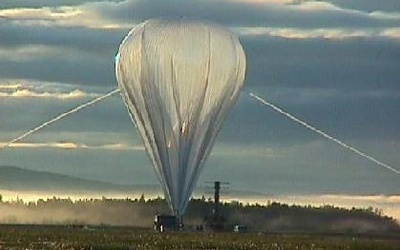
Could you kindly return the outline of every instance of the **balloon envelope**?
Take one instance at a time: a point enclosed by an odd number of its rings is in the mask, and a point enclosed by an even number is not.
[[[161,182],[166,199],[174,215],[180,216],[184,213],[204,163],[210,152],[219,131],[228,112],[238,97],[245,76],[245,57],[244,52],[237,38],[226,29],[215,24],[182,19],[174,20],[152,19],[138,25],[130,31],[121,44],[116,59],[116,77],[123,99],[143,141],[151,160],[158,178]]]

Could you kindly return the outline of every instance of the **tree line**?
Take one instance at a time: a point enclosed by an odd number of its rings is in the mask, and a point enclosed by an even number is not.
[[[400,226],[396,220],[390,217],[383,215],[382,210],[370,207],[366,208],[353,208],[349,209],[330,205],[318,206],[309,206],[289,205],[276,202],[270,202],[266,205],[256,204],[244,204],[240,202],[220,203],[219,210],[226,219],[225,227],[229,229],[238,224],[245,225],[252,231],[275,232],[314,232],[337,233],[400,233]],[[153,227],[154,214],[168,214],[169,209],[165,200],[159,197],[147,200],[144,195],[135,199],[118,199],[103,197],[99,199],[83,199],[73,200],[69,198],[61,198],[55,197],[46,199],[40,199],[35,202],[25,202],[21,199],[4,201],[0,194],[0,223],[41,224],[103,225]],[[184,219],[185,225],[200,225],[204,223],[206,218],[211,216],[214,206],[212,200],[203,198],[190,200]]]

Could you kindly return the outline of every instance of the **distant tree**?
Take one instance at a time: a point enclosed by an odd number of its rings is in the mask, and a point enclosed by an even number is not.
[[[142,193],[139,199],[139,202],[144,203],[145,203],[145,197],[144,193]]]

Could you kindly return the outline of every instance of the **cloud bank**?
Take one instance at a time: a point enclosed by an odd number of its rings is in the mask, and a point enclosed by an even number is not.
[[[238,35],[246,52],[248,65],[245,88],[258,94],[313,125],[395,166],[400,165],[400,141],[398,108],[400,104],[399,88],[400,74],[400,3],[396,0],[375,1],[341,0],[312,1],[272,0],[202,0],[186,1],[180,0],[164,1],[126,0],[122,1],[70,0],[51,1],[3,0],[0,5],[0,141],[5,142],[32,127],[90,98],[100,95],[116,87],[114,72],[114,57],[120,43],[131,27],[149,18],[160,17],[179,17],[210,20],[226,26]],[[219,179],[229,181],[240,187],[277,193],[375,193],[394,194],[400,189],[398,180],[361,159],[348,154],[276,114],[266,110],[242,94],[220,134],[214,151],[203,172],[202,180]],[[29,143],[16,145],[1,156],[4,163],[35,169],[51,169],[63,173],[129,183],[146,180],[155,181],[149,160],[143,152],[127,148],[142,144],[120,98],[113,97],[103,103],[68,118],[29,138]],[[109,171],[111,165],[120,171]],[[76,169],[75,164],[87,167]],[[74,150],[56,150],[69,147]],[[111,150],[113,146],[122,150]]]

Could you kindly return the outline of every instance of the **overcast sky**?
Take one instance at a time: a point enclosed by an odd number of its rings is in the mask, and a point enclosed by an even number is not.
[[[400,26],[400,0],[344,0],[318,1],[284,0],[171,0],[127,0],[123,1],[77,0],[0,0],[0,142],[5,143],[27,130],[69,109],[116,88],[114,72],[114,56],[122,39],[135,24],[154,17],[184,17],[213,21],[226,26],[239,36],[247,57],[247,73],[244,90],[254,92],[318,128],[400,170]],[[400,176],[365,159],[309,131],[268,108],[260,105],[243,92],[227,120],[201,176],[199,182],[219,180],[230,182],[231,187],[277,195],[332,194],[369,195],[373,194],[400,195]],[[67,118],[16,144],[11,148],[0,151],[0,165],[9,165],[125,184],[157,183],[153,170],[120,96],[117,95]]]

